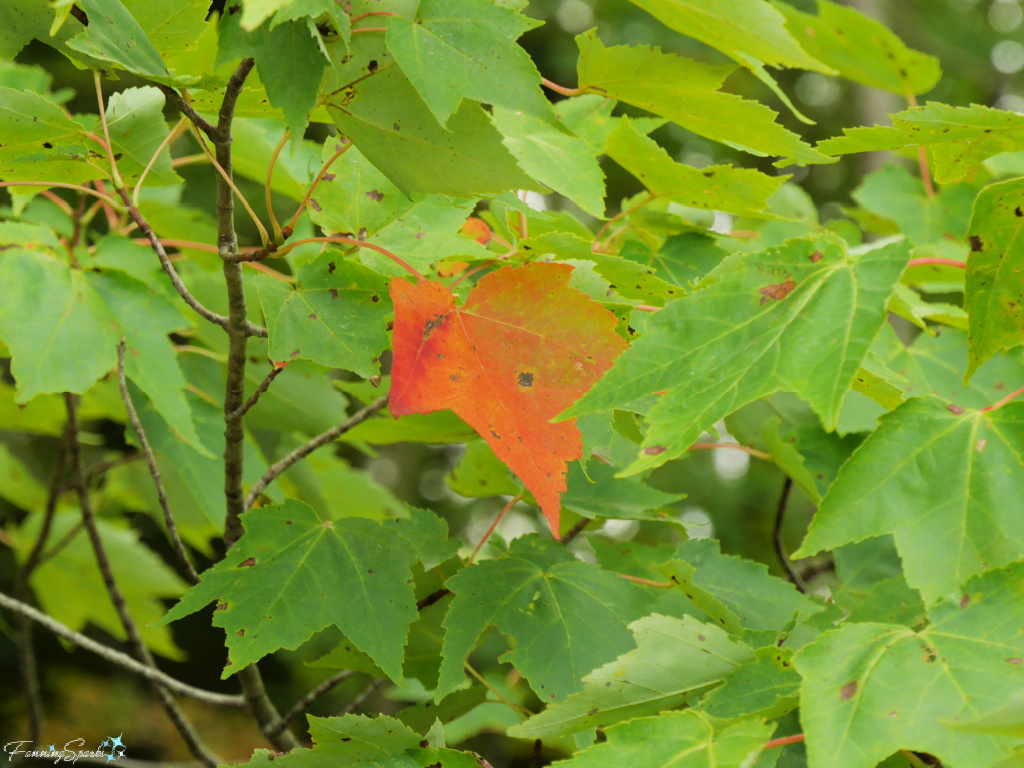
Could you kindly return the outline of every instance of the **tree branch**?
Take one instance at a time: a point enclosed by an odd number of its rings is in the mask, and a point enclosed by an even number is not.
[[[156,669],[155,661],[141,637],[128,611],[126,603],[114,577],[89,499],[81,463],[76,396],[65,392],[65,400],[68,417],[68,452],[74,485],[79,500],[83,523],[91,543],[102,579],[136,656],[145,666]],[[216,768],[220,760],[205,747],[191,723],[180,710],[170,693],[158,683],[153,683],[154,689],[160,702],[195,757],[211,768]]]
[[[241,264],[228,260],[239,252],[234,222],[234,201],[231,180],[233,174],[231,133],[235,105],[254,63],[252,58],[242,60],[229,80],[219,113],[214,142],[216,146],[216,158],[222,172],[217,175],[218,252],[223,261],[223,269],[228,297],[229,314],[225,327],[229,340],[224,407],[225,421],[224,483],[226,507],[224,542],[229,550],[242,534],[241,514],[245,511],[242,472],[244,456],[244,391],[247,341],[251,334],[244,293]],[[278,752],[287,752],[299,746],[298,741],[287,728],[273,734],[269,731],[281,718],[268,695],[258,668],[254,663],[236,673],[243,690],[247,708],[263,734]]]
[[[342,715],[352,714],[384,684],[386,678],[376,678],[362,691],[356,697],[343,711]]]
[[[235,412],[229,415],[233,418],[240,418],[254,406],[262,394],[266,392],[275,378],[284,370],[285,366],[283,365],[279,367],[272,363],[272,369],[255,391],[241,407]]]
[[[342,434],[353,428],[384,408],[388,401],[387,396],[383,396],[355,413],[346,421],[322,433],[296,449],[277,462],[270,466],[261,478],[254,485],[245,498],[245,509],[249,510],[269,484],[290,467],[318,448],[333,441]]]
[[[175,552],[186,574],[193,585],[198,584],[200,579],[188,555],[177,529],[176,524],[170,510],[169,504],[156,460],[128,390],[125,371],[125,356],[126,344],[123,338],[118,346],[118,378],[122,400],[126,407],[131,424],[138,438],[157,492],[158,500],[164,515],[165,524]]]
[[[168,690],[188,698],[211,705],[241,710],[245,705],[244,698],[239,695],[227,695],[196,688],[180,681],[164,673],[158,669],[141,663],[126,654],[106,646],[86,636],[79,633],[29,605],[0,592],[0,605],[18,615],[35,622],[62,638],[148,681],[159,684]]]
[[[281,718],[279,722],[271,727],[268,732],[276,734],[280,732],[293,720],[301,714],[318,698],[333,689],[338,685],[356,674],[353,670],[345,670],[327,679],[312,689],[285,714]]]

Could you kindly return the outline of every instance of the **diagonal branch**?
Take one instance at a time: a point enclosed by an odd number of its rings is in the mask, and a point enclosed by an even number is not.
[[[272,368],[270,372],[244,404],[235,412],[228,414],[229,418],[240,418],[252,408],[263,394],[267,391],[274,380],[286,368],[283,364],[279,366],[272,363]]]
[[[82,521],[89,537],[104,584],[137,658],[146,666],[155,669],[156,665],[151,653],[139,634],[136,626],[128,610],[124,597],[117,584],[93,512],[82,470],[76,396],[65,392],[65,401],[68,417],[68,454],[75,491],[78,497],[82,515]],[[215,768],[221,760],[206,748],[190,721],[186,718],[169,692],[158,683],[153,683],[154,690],[166,712],[196,758],[211,768]]]
[[[267,732],[277,734],[284,730],[290,722],[303,713],[318,698],[333,689],[338,685],[356,674],[353,670],[347,670],[338,673],[324,681],[312,689],[285,714],[281,717],[280,721],[271,727]]]
[[[324,432],[297,448],[280,460],[269,467],[265,473],[254,485],[245,498],[245,509],[249,510],[269,484],[290,467],[320,447],[333,441],[338,437],[364,421],[385,407],[388,401],[387,396],[383,396],[354,414],[344,422]]]
[[[164,94],[167,101],[199,128],[215,143],[220,143],[217,127],[201,116],[179,93],[169,86],[159,84],[155,85]]]
[[[183,568],[192,584],[198,584],[200,579],[189,557],[178,532],[176,524],[170,510],[169,504],[156,460],[128,390],[125,371],[125,356],[126,344],[123,338],[118,346],[118,379],[122,399],[126,407],[131,424],[138,438],[157,492],[158,500],[164,515],[165,524],[174,549]]]
[[[111,648],[73,630],[56,620],[21,601],[0,592],[0,605],[16,614],[39,624],[59,637],[95,654],[108,661],[148,681],[156,683],[170,691],[203,703],[227,708],[241,709],[245,706],[243,696],[217,693],[193,687],[174,678],[153,667],[140,663],[126,654]]]

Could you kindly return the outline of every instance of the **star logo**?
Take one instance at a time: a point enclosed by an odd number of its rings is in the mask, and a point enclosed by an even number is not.
[[[49,745],[49,751],[55,751],[55,745]]]

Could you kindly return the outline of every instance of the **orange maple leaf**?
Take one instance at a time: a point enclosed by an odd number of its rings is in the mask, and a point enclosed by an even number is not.
[[[392,379],[389,407],[393,417],[450,408],[479,433],[497,455],[522,481],[539,503],[556,537],[567,463],[581,457],[582,439],[574,420],[549,423],[593,386],[627,345],[615,332],[616,316],[568,285],[573,267],[563,264],[536,263],[520,267],[505,267],[482,278],[470,293],[465,305],[457,308],[453,295],[444,285],[429,280],[413,284],[399,277],[391,280],[390,291],[395,308]]]

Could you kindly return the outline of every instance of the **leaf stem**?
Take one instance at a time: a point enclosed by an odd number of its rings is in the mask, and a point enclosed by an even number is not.
[[[1008,404],[1020,395],[1024,394],[1024,387],[1022,387],[1014,392],[1013,392],[994,403],[980,410],[983,412],[989,412],[997,410]]]
[[[25,186],[68,189],[73,190],[96,197],[113,207],[121,207],[115,199],[92,188],[75,184],[46,181],[37,182],[35,181],[12,181],[10,182],[0,182],[0,188]]]
[[[274,236],[273,242],[280,245],[284,240],[284,236],[273,209],[272,198],[272,178],[278,157],[283,148],[290,137],[290,128],[286,128],[284,133],[273,153],[268,167],[265,188],[265,200],[266,206],[271,223]]]
[[[187,118],[182,117],[172,130],[168,134],[151,157],[145,168],[134,186],[132,197],[132,204],[138,209],[139,203],[139,196],[145,179],[163,151],[167,146],[183,134],[187,129],[188,123]]]
[[[923,257],[909,260],[907,266],[909,267],[931,265],[941,265],[950,266],[963,269],[967,269],[965,262],[947,258],[937,257]]]
[[[486,268],[500,263],[499,260],[491,260],[465,271],[456,279],[448,285],[449,290],[454,288],[466,279],[476,273]]]
[[[269,467],[261,478],[254,484],[245,498],[244,505],[245,510],[249,510],[269,484],[290,467],[318,448],[333,441],[338,437],[369,418],[387,405],[388,400],[387,396],[383,396],[355,413],[344,422],[327,430],[296,449]]]
[[[933,198],[935,194],[928,163],[927,151],[925,146],[921,145],[918,148],[918,157],[920,172],[927,198]],[[906,96],[909,107],[916,108],[918,105],[916,97],[912,92],[908,92]]]
[[[622,573],[618,573],[617,575],[625,579],[632,581],[636,583],[654,587],[667,589],[676,586],[670,582],[661,582]]]
[[[499,523],[515,504],[519,502],[523,496],[523,491],[521,491],[512,498],[495,518],[473,551],[466,565],[471,565],[474,561],[478,553],[495,529]]]
[[[532,714],[529,710],[522,706],[512,702],[502,694],[491,684],[476,670],[466,661],[464,665],[465,670],[477,680],[501,702],[515,711],[522,716],[528,717]]]
[[[423,275],[404,260],[392,252],[376,244],[339,235],[326,236],[306,238],[291,242],[273,254],[277,257],[282,257],[298,246],[310,243],[321,242],[345,244],[374,250],[390,259],[420,281],[427,280]],[[239,261],[256,261],[270,255],[270,253],[261,254],[253,253],[242,253],[233,259]]]
[[[595,235],[592,250],[595,253],[600,251],[600,241],[605,232],[615,223],[631,213],[652,202],[656,198],[652,193],[648,193],[647,195],[628,208],[623,209],[617,214],[604,223]]]
[[[44,189],[39,194],[45,197],[60,208],[61,211],[69,218],[75,218],[75,213],[69,204],[57,195],[48,189]]]
[[[310,187],[286,228],[288,237],[294,229],[302,213],[308,204],[311,197],[317,186],[324,177],[331,165],[347,151],[353,146],[351,142],[346,140],[345,142],[332,156],[323,166],[312,183]]]
[[[94,81],[96,92],[99,111],[99,116],[107,149],[108,158],[111,166],[112,180],[115,190],[118,191],[124,187],[124,183],[120,175],[117,167],[109,132],[104,103],[102,90],[101,75],[97,69],[94,73]]]
[[[203,152],[195,154],[186,155],[171,159],[171,164],[172,168],[177,168],[182,166],[203,163],[208,161],[208,157]]]
[[[801,742],[805,741],[805,734],[797,734],[794,735],[771,740],[764,745],[763,749],[770,749],[784,746],[789,744]]]
[[[130,422],[137,436],[144,455],[157,493],[158,501],[163,512],[168,535],[182,568],[193,585],[198,584],[200,580],[179,534],[171,511],[155,456],[150,445],[127,387],[125,364],[126,341],[123,337],[118,346],[118,379],[121,396],[129,417]]]
[[[593,521],[589,518],[583,518],[571,528],[561,540],[561,545],[566,546],[576,538]]]
[[[768,461],[772,461],[773,457],[768,453],[750,447],[735,443],[723,442],[710,442],[706,443],[696,443],[690,446],[688,450],[728,449],[743,451],[755,457]]]
[[[578,88],[571,88],[559,85],[546,78],[542,77],[540,82],[547,88],[555,92],[565,96],[573,96],[582,94],[586,92],[586,89]]]
[[[352,29],[351,34],[378,32],[384,33],[388,30],[384,27],[363,27],[365,28]]]
[[[370,11],[351,18],[349,22],[353,24],[358,21],[375,16],[389,16],[398,17],[400,14],[388,11]]]

